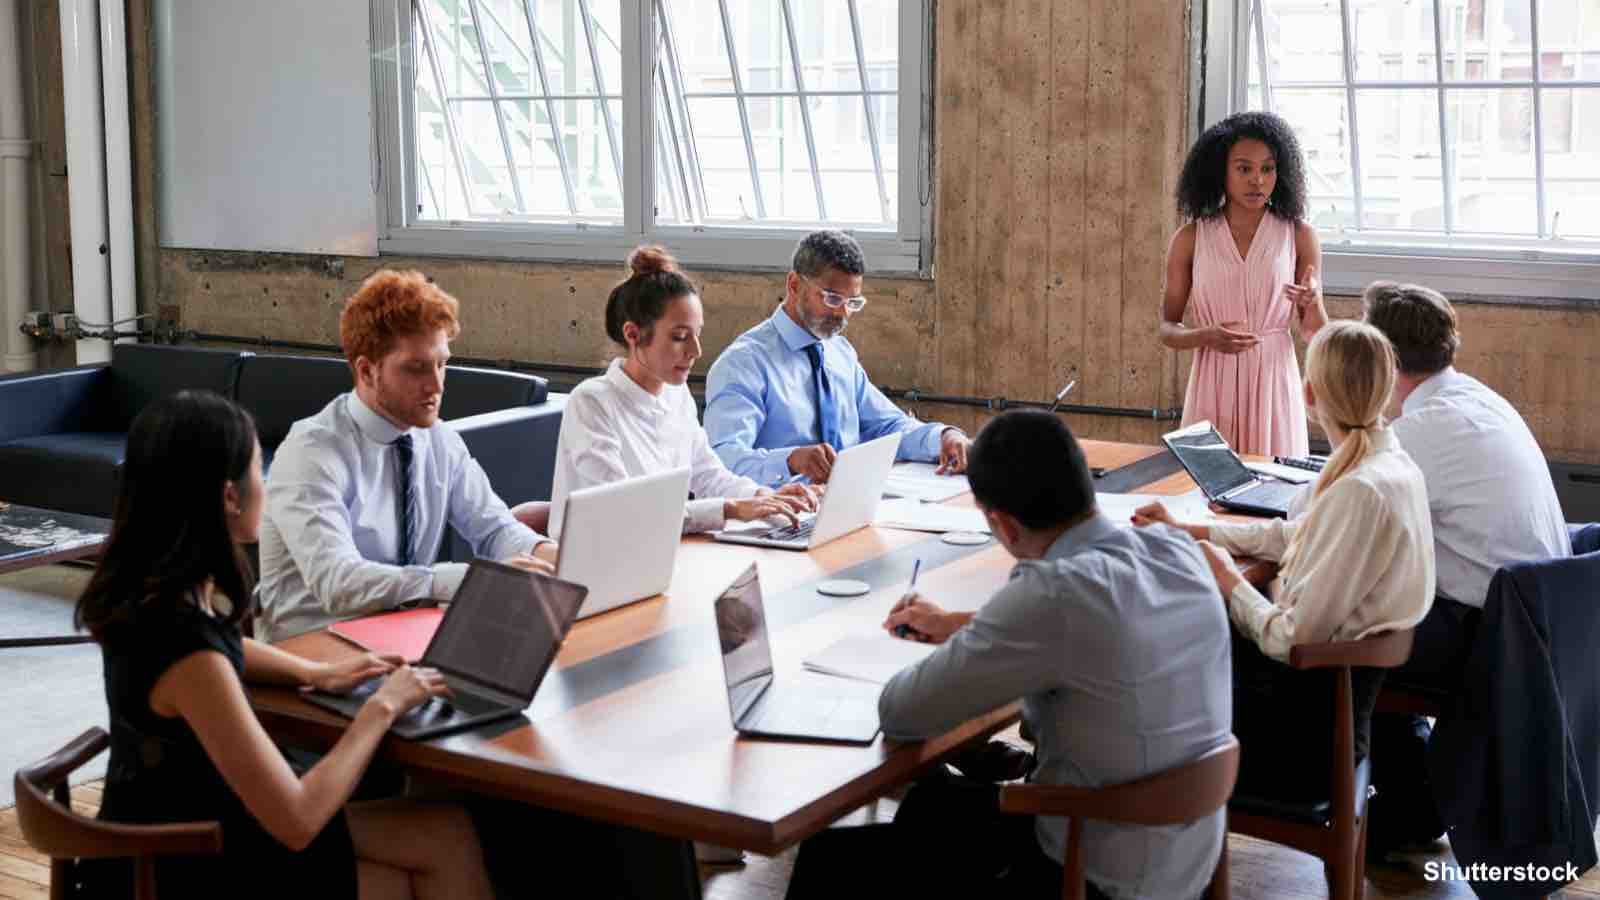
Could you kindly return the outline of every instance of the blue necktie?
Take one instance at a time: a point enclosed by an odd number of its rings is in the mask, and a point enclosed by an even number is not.
[[[393,442],[398,460],[398,524],[399,528],[397,564],[403,566],[413,565],[414,560],[415,532],[417,515],[415,507],[416,501],[412,477],[413,446],[411,435],[403,434]]]
[[[822,442],[830,445],[837,450],[842,449],[842,440],[839,429],[839,418],[837,406],[823,362],[823,346],[818,342],[809,345],[805,348],[812,365],[814,382],[816,391],[819,432]]]

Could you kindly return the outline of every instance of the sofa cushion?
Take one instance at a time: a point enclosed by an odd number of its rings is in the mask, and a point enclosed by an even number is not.
[[[67,432],[19,439],[0,444],[0,499],[53,510],[106,517],[113,514],[119,488],[120,471],[125,454],[126,434],[119,432]]]
[[[253,355],[245,359],[240,367],[235,396],[236,401],[253,415],[263,450],[272,451],[284,440],[294,422],[316,414],[338,395],[352,389],[352,377],[348,364],[341,358],[271,355]]]
[[[447,371],[440,416],[449,421],[506,409],[540,404],[546,401],[548,385],[546,380],[537,376],[503,370],[477,368],[462,366],[450,366]]]
[[[150,401],[186,389],[204,389],[232,398],[240,361],[249,355],[236,350],[203,349],[149,344],[116,344],[113,348],[107,414],[102,426],[110,430],[128,430],[134,418]]]

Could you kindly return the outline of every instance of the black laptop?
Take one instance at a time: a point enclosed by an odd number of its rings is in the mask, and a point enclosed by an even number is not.
[[[880,685],[819,675],[798,683],[776,684],[762,594],[756,565],[752,563],[715,601],[715,617],[722,654],[731,717],[736,731],[741,735],[776,738],[870,744],[880,729],[876,706]]]
[[[1270,517],[1285,517],[1302,485],[1264,477],[1245,466],[1209,421],[1201,421],[1182,429],[1164,434],[1162,439],[1211,502],[1231,511]]]
[[[518,715],[529,706],[574,621],[588,590],[584,586],[495,562],[474,559],[419,664],[439,670],[451,687],[454,697],[432,699],[399,718],[390,730],[405,739],[422,739],[462,730],[488,722]],[[346,695],[310,692],[306,700],[352,719],[383,682],[382,676],[368,680]]]

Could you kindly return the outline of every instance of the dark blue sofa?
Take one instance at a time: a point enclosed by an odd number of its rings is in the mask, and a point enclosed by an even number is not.
[[[0,500],[75,513],[112,516],[128,426],[150,400],[185,388],[207,388],[237,401],[254,415],[267,464],[296,420],[311,416],[351,386],[350,370],[342,358],[258,355],[251,352],[142,344],[117,344],[110,363],[0,377]],[[441,414],[462,437],[507,504],[549,498],[565,394],[550,393],[545,379],[520,373],[452,366],[448,371]]]

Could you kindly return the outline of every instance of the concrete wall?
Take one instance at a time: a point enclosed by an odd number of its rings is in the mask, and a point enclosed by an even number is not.
[[[1166,241],[1174,227],[1171,191],[1188,141],[1188,4],[1165,0],[942,0],[937,5],[935,165],[936,245],[933,280],[868,278],[869,306],[849,330],[873,378],[882,385],[951,394],[1045,400],[1071,376],[1080,381],[1073,397],[1080,403],[1148,408],[1180,405],[1188,358],[1162,350],[1155,339]],[[423,268],[463,301],[464,331],[458,354],[598,365],[609,356],[600,317],[605,293],[622,272],[616,267],[424,258],[359,259],[161,250],[156,246],[152,207],[154,110],[150,85],[149,0],[129,0],[142,311],[177,307],[187,328],[306,341],[336,342],[338,304],[379,264]],[[1463,367],[1505,394],[1525,415],[1552,458],[1600,464],[1600,417],[1590,414],[1589,394],[1600,359],[1600,306],[1553,308],[1463,303]],[[700,271],[708,313],[704,369],[731,337],[766,315],[783,290],[778,275]],[[1152,441],[1166,424],[1074,415],[1072,426],[1086,437]],[[927,406],[916,412],[972,428],[984,417],[971,408]],[[1355,313],[1348,299],[1332,302],[1335,316]],[[52,295],[61,287],[52,267]]]

